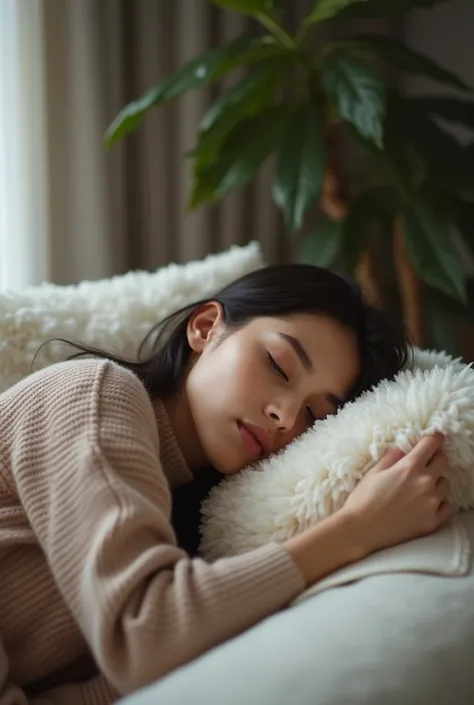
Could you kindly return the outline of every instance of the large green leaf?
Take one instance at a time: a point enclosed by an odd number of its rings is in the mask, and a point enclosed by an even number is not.
[[[215,71],[213,80],[218,80],[235,69],[242,67],[250,66],[265,59],[283,55],[286,51],[271,35],[264,35],[262,36],[253,38],[254,40],[247,50],[241,53],[224,58],[219,64]]]
[[[435,81],[458,88],[467,89],[467,85],[453,73],[445,69],[428,57],[411,49],[403,43],[386,36],[374,35],[358,36],[335,45],[346,47],[346,50],[377,57],[404,71],[425,76]]]
[[[365,3],[354,4],[343,11],[340,16],[341,18],[358,17],[377,18],[403,15],[414,8],[428,8],[440,3],[453,0],[370,0]]]
[[[354,59],[339,53],[335,51],[325,58],[321,65],[322,80],[327,96],[342,118],[353,125],[362,136],[372,141],[381,148],[383,144],[383,127],[386,110],[386,92],[383,80],[375,71]]]
[[[325,217],[321,225],[305,237],[300,251],[299,258],[302,262],[322,267],[329,267],[334,261],[340,250],[342,239],[342,221],[333,221]]]
[[[301,106],[293,113],[285,130],[285,134],[280,147],[273,191],[273,198],[284,214],[286,223],[289,229],[293,231],[301,227],[304,216],[320,194],[325,170],[325,155],[322,120],[318,108],[312,102]]]
[[[232,88],[214,103],[202,119],[196,147],[192,154],[202,165],[212,162],[226,137],[241,120],[260,111],[269,104],[284,76],[284,72],[288,65],[287,60],[281,56],[263,62],[254,68]]]
[[[117,116],[106,131],[105,138],[107,145],[112,144],[136,128],[150,109],[154,106],[162,104],[187,92],[201,88],[222,75],[224,65],[227,71],[237,67],[240,62],[245,63],[250,52],[261,47],[261,39],[253,36],[241,36],[214,49],[207,51],[200,56],[184,64],[176,71],[158,83],[141,98],[127,105]]]
[[[430,95],[413,98],[408,99],[409,104],[419,111],[435,115],[448,121],[474,127],[474,101],[468,101],[463,99],[451,97],[429,96]]]
[[[273,9],[271,0],[210,0],[216,5],[228,9],[248,14],[257,15],[257,14],[266,13]]]
[[[364,3],[369,1],[367,0],[317,0],[314,8],[305,20],[305,24],[308,25],[320,22],[331,18],[337,15],[350,6],[356,3]]]
[[[404,212],[404,228],[405,240],[408,254],[420,278],[429,285],[459,300],[465,301],[465,285],[461,259],[458,252],[453,243],[450,232],[450,223],[424,203],[412,203],[406,205]]]
[[[228,135],[219,152],[214,163],[202,165],[196,162],[194,175],[195,179],[194,189],[190,201],[190,207],[194,208],[206,201],[213,200],[223,196],[229,192],[242,186],[248,181],[266,157],[276,149],[280,142],[288,117],[288,108],[282,105],[268,107],[260,112],[240,122],[232,132]]]

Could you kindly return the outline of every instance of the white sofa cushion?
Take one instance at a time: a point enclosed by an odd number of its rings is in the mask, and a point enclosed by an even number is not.
[[[93,282],[85,281],[76,286],[63,286],[47,284],[17,292],[13,291],[0,294],[0,392],[29,374],[34,356],[42,343],[51,338],[62,338],[109,350],[125,357],[134,358],[139,344],[149,330],[163,318],[187,304],[211,294],[241,276],[265,265],[257,242],[244,247],[234,247],[225,252],[181,265],[171,264],[154,272],[134,271],[124,275]],[[40,360],[41,366],[59,361],[65,354],[64,345],[53,343],[43,348]]]
[[[474,545],[474,511],[458,514],[450,525],[432,536],[385,551],[358,565],[356,572],[340,571],[305,595],[298,603],[173,673],[154,685],[124,700],[122,705],[183,705],[364,705],[471,705],[474,701],[474,670],[472,666],[474,647],[474,576],[469,547]]]

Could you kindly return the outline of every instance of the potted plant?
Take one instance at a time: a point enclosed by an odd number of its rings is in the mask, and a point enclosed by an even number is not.
[[[442,0],[317,0],[294,34],[282,24],[282,0],[212,0],[217,6],[254,16],[263,31],[239,37],[189,61],[122,110],[105,133],[109,146],[137,127],[149,110],[193,90],[199,90],[237,69],[245,68],[245,75],[215,101],[202,118],[190,158],[195,181],[189,201],[190,209],[222,198],[247,183],[270,155],[277,155],[272,196],[283,215],[288,233],[304,232],[302,256],[324,267],[334,263],[359,277],[368,295],[378,299],[382,294],[370,236],[374,228],[392,243],[393,261],[405,321],[414,343],[454,349],[453,339],[446,336],[446,312],[467,312],[466,281],[458,242],[474,253],[474,144],[462,145],[440,121],[474,126],[474,104],[469,87],[449,71],[395,39],[378,34],[352,35],[321,43],[316,41],[321,26],[350,18],[366,18],[399,15],[415,7],[427,8]],[[405,97],[386,76],[387,70],[423,75],[443,86],[457,88],[462,97],[447,97],[437,93],[420,97]],[[313,227],[315,207],[322,215]]]

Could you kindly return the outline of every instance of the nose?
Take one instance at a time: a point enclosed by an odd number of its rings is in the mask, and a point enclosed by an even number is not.
[[[267,406],[266,413],[267,417],[271,419],[279,432],[288,432],[295,426],[298,417],[300,406],[296,399],[287,398],[272,402]]]

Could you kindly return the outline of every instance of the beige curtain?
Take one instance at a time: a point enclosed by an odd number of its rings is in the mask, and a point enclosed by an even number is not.
[[[17,48],[15,101],[19,114],[14,118],[20,146],[18,177],[23,208],[17,208],[22,233],[20,237],[16,223],[5,236],[20,273],[11,277],[22,285],[47,280],[64,283],[107,276],[134,268],[152,269],[172,261],[184,261],[255,239],[260,241],[267,261],[282,261],[291,256],[293,241],[284,236],[281,219],[270,198],[272,163],[266,164],[252,184],[213,207],[186,214],[186,202],[190,187],[190,171],[184,153],[191,148],[200,119],[221,88],[196,92],[150,114],[139,131],[108,152],[103,145],[103,132],[120,109],[186,60],[250,28],[252,21],[236,13],[224,11],[203,0],[0,0],[2,7],[17,7]],[[370,28],[407,36],[415,46],[431,49],[420,40],[432,35],[430,21],[442,32],[448,21],[438,15],[453,5],[464,7],[466,23],[472,8],[471,0],[457,0],[432,11],[415,13],[406,23],[388,22],[372,23]],[[290,26],[296,27],[299,19],[313,6],[315,0],[293,0],[284,4]],[[449,16],[453,22],[459,13],[453,10]],[[465,74],[468,65],[458,57]],[[11,266],[3,262],[9,274]]]
[[[289,256],[291,244],[285,236],[278,213],[270,198],[272,164],[265,164],[257,179],[240,193],[230,195],[220,205],[188,214],[185,207],[190,188],[190,169],[184,154],[192,147],[198,124],[210,100],[218,94],[219,88],[193,93],[166,107],[152,112],[138,132],[110,151],[103,149],[103,132],[119,110],[184,61],[250,28],[250,20],[235,13],[224,12],[204,0],[40,0],[44,54],[49,252],[45,277],[61,284],[123,272],[131,268],[154,268],[172,261],[181,262],[253,240],[259,240],[268,261],[281,261]],[[289,7],[290,20],[296,24],[298,14],[304,13],[312,2],[296,0]]]

